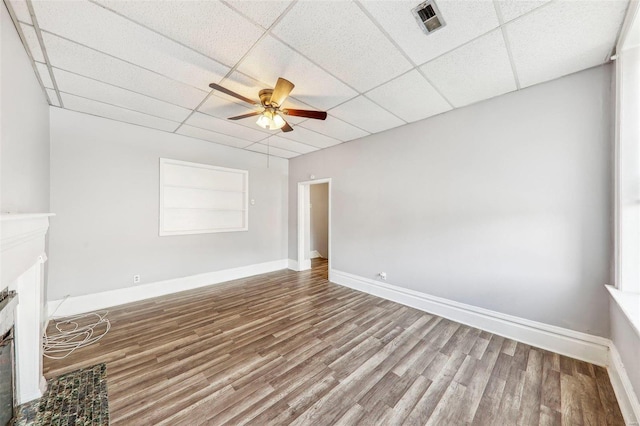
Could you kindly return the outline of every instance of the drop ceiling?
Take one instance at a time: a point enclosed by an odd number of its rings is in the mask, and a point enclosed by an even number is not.
[[[396,127],[607,62],[615,45],[629,0],[526,0],[436,0],[446,26],[427,36],[419,27],[411,11],[421,0],[409,1],[111,1],[101,0],[41,1],[5,0],[50,105],[269,155],[290,158]],[[285,107],[329,111],[327,121],[288,117],[295,131],[286,133],[260,129],[252,119],[230,122],[227,117],[251,112],[251,106],[208,88],[212,81],[255,100],[260,89],[272,87],[279,76],[293,81],[296,86]]]

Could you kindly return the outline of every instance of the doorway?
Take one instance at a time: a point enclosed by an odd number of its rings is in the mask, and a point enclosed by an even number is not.
[[[297,270],[302,271],[312,269],[312,263],[326,266],[330,271],[331,259],[331,178],[302,182],[298,183],[298,243]]]

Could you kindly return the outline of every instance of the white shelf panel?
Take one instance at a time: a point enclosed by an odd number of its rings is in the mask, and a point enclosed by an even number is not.
[[[248,171],[160,158],[160,236],[206,233],[247,231],[248,227]]]

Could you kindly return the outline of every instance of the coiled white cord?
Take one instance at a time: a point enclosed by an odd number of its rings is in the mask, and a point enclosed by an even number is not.
[[[110,328],[110,321],[106,318],[108,311],[100,311],[96,312],[83,314],[58,320],[52,319],[55,323],[56,333],[50,336],[45,329],[44,338],[44,356],[51,359],[63,359],[67,357],[77,349],[87,346],[96,342],[106,335]]]

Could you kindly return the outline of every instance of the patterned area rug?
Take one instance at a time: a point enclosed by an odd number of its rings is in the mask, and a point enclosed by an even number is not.
[[[102,363],[94,366],[78,370],[65,374],[53,379],[48,380],[47,392],[39,399],[18,407],[14,425],[19,426],[27,425],[42,426],[48,425],[63,426],[81,425],[86,426],[109,426],[109,414],[106,375],[106,364]]]

